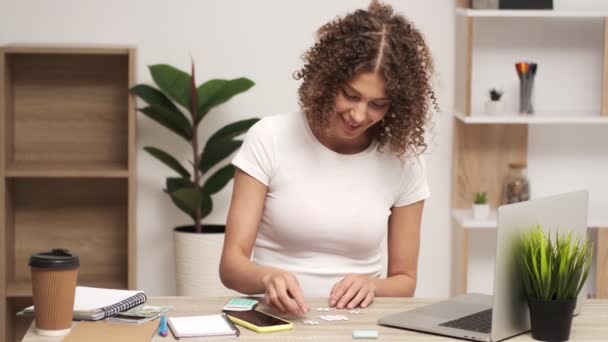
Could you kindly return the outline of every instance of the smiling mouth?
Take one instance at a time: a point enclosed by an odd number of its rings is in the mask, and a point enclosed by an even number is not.
[[[343,117],[341,116],[342,119],[347,128],[353,131],[358,129],[363,125],[359,124],[353,124],[351,123]]]

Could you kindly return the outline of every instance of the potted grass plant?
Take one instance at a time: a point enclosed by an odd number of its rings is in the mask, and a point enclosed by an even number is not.
[[[488,219],[490,210],[487,197],[487,192],[476,192],[474,196],[473,205],[472,207],[473,211],[473,218],[476,220],[483,220]]]
[[[577,298],[588,276],[592,259],[592,246],[587,239],[581,240],[570,232],[561,234],[556,232],[554,240],[537,225],[522,234],[516,255],[518,266],[528,302],[531,324],[532,337],[537,340],[546,341],[565,341],[569,339],[573,312],[576,306]]]
[[[156,147],[146,146],[144,150],[176,173],[166,179],[164,192],[169,196],[172,202],[192,220],[192,224],[174,228],[176,285],[178,295],[200,295],[203,289],[223,289],[218,274],[219,262],[225,226],[221,225],[202,225],[202,220],[210,214],[213,208],[212,196],[221,190],[234,176],[234,167],[229,164],[219,168],[219,164],[241,146],[242,140],[237,139],[260,119],[255,118],[238,121],[227,125],[214,133],[203,144],[197,132],[203,120],[212,109],[226,102],[236,95],[245,92],[255,84],[247,78],[239,78],[230,80],[214,79],[197,86],[195,79],[195,68],[192,62],[191,75],[170,65],[162,64],[153,65],[148,68],[156,87],[145,84],[139,84],[130,89],[132,93],[148,105],[137,110],[172,132],[191,149],[192,157],[188,165],[189,169],[168,152]]]

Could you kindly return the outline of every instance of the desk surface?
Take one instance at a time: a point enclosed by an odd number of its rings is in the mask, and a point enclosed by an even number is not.
[[[347,310],[334,310],[330,314],[342,314],[349,317],[349,321],[339,321],[327,322],[317,318],[328,313],[315,311],[314,308],[327,306],[326,300],[310,300],[308,304],[313,308],[305,317],[290,320],[294,323],[294,328],[289,331],[263,334],[259,334],[241,327],[241,337],[237,340],[266,341],[353,341],[351,334],[354,329],[373,329],[379,331],[379,340],[386,341],[455,341],[451,338],[380,326],[376,324],[378,318],[387,314],[411,309],[433,301],[426,299],[376,298],[372,306],[364,310],[358,315],[349,314]],[[572,341],[608,341],[608,300],[590,300],[585,302],[582,313],[574,319],[570,339]],[[228,302],[229,298],[200,298],[178,297],[150,297],[147,303],[151,305],[172,305],[175,309],[168,315],[173,316],[182,316],[212,314],[219,313],[224,305]],[[32,323],[22,342],[59,342],[62,338],[55,338],[41,337],[34,332]],[[532,341],[531,335],[527,333],[513,338],[507,341]],[[165,338],[155,335],[152,341],[158,342],[175,341],[171,334]],[[319,321],[320,325],[307,325],[302,322],[307,319],[314,319]],[[201,341],[206,339],[189,339],[188,342]]]

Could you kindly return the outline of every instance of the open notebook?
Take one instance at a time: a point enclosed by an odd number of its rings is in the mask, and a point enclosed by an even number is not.
[[[168,317],[168,324],[176,338],[193,337],[238,337],[240,333],[239,329],[230,321],[224,313],[218,314],[202,316],[172,317]]]
[[[111,316],[119,312],[127,310],[144,303],[147,299],[144,293],[141,291],[121,290],[89,287],[77,286],[76,288],[74,304],[74,320],[100,320]],[[34,312],[34,306],[31,306],[17,313],[18,316],[32,316]]]

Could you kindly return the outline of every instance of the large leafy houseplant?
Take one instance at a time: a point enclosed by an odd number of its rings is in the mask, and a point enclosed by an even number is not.
[[[238,121],[227,125],[211,135],[200,152],[198,128],[210,110],[224,103],[236,95],[246,91],[255,84],[247,78],[239,78],[230,80],[212,79],[198,86],[196,85],[194,63],[191,65],[191,75],[170,65],[163,64],[151,65],[149,69],[154,82],[158,88],[145,84],[139,84],[131,88],[131,93],[147,103],[146,107],[137,110],[171,131],[190,145],[192,151],[191,172],[170,154],[157,147],[147,146],[143,149],[176,172],[177,176],[167,178],[165,191],[175,205],[193,219],[195,232],[200,233],[204,231],[200,221],[211,213],[213,206],[211,196],[221,190],[234,176],[234,167],[228,164],[209,176],[211,169],[241,146],[242,140],[236,139],[260,119],[255,118]],[[204,182],[202,182],[204,176],[208,176]]]
[[[589,273],[592,259],[593,248],[588,240],[580,240],[570,232],[561,234],[556,231],[554,240],[537,225],[521,235],[516,254],[517,262],[526,295],[528,299],[532,329],[532,336],[536,339],[548,341],[560,341],[567,340],[569,336],[573,311],[576,305],[577,297],[583,286]]]

